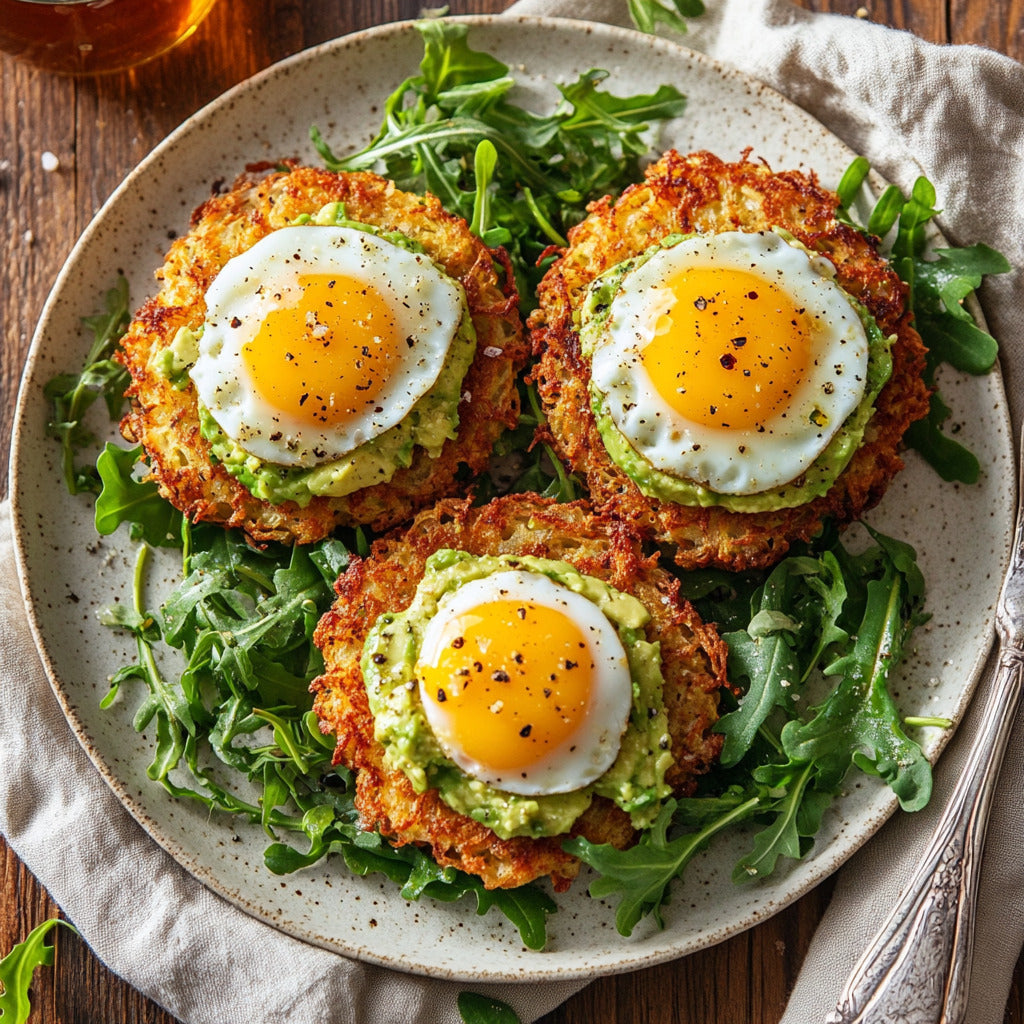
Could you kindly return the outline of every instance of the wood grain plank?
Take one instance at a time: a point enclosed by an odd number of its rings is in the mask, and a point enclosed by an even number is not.
[[[837,14],[864,18],[873,22],[912,32],[922,38],[934,42],[948,42],[948,27],[945,3],[925,0],[795,0],[796,5],[816,12]]]
[[[815,929],[828,903],[832,886],[828,880],[786,910],[753,929],[671,963],[660,965],[620,978],[602,978],[546,1016],[539,1024],[620,1024],[642,1021],[648,1024],[718,1024],[737,1022],[775,1024],[780,1018]]]
[[[4,343],[0,352],[0,381],[9,400],[0,404],[0,436],[9,437],[14,423],[14,402],[28,345],[54,276],[76,236],[76,224],[67,217],[75,202],[74,156],[74,119],[53,119],[41,126],[36,120],[38,111],[74,109],[74,86],[69,81],[37,75],[17,65],[6,69],[0,101],[6,136],[0,158],[0,216],[4,225],[5,243],[3,257],[6,273],[2,312]],[[0,493],[6,494],[8,451],[5,444],[0,451]],[[45,171],[42,159],[44,152],[54,153],[62,163],[57,171]]]
[[[1020,61],[1024,59],[1024,0],[1001,0],[994,2],[987,0],[950,0],[950,40],[955,43],[983,45]]]

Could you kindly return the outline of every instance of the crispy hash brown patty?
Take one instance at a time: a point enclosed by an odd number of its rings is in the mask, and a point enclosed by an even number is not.
[[[569,233],[569,245],[545,275],[538,292],[539,307],[530,317],[535,356],[540,357],[535,376],[549,422],[550,440],[565,461],[585,478],[596,508],[640,525],[648,535],[674,546],[676,561],[684,568],[715,566],[735,570],[767,566],[781,558],[794,541],[813,538],[827,517],[846,524],[878,502],[902,463],[898,452],[906,427],[927,413],[930,393],[922,378],[926,353],[907,307],[907,288],[870,240],[837,220],[838,197],[801,172],[773,173],[768,167],[747,160],[729,164],[706,152],[683,156],[671,150],[647,169],[645,182],[628,187],[614,203],[608,196],[589,205],[589,216]],[[826,494],[800,506],[771,511],[737,513],[719,506],[692,507],[645,496],[607,454],[590,406],[589,363],[580,352],[579,312],[589,285],[597,276],[673,234],[761,231],[774,228],[786,230],[807,248],[828,258],[835,265],[838,284],[868,309],[886,336],[894,335],[892,375],[877,398],[860,447]]]
[[[514,426],[519,412],[515,378],[527,355],[511,272],[472,234],[463,220],[444,211],[435,196],[420,197],[397,189],[394,184],[372,173],[336,173],[302,166],[271,174],[260,164],[238,179],[227,193],[212,197],[193,213],[189,232],[174,242],[158,275],[161,290],[141,308],[130,326],[118,357],[131,372],[130,409],[120,425],[126,440],[142,443],[161,494],[194,521],[205,520],[243,529],[253,541],[314,542],[342,525],[368,525],[379,530],[394,526],[442,496],[460,493],[462,476],[484,470],[494,441],[506,426]],[[342,497],[315,496],[304,508],[289,500],[276,505],[260,499],[211,458],[209,444],[201,434],[195,387],[176,389],[167,377],[151,368],[151,357],[172,343],[180,327],[200,328],[206,312],[205,293],[223,266],[271,232],[336,202],[343,204],[348,219],[403,234],[421,245],[433,261],[464,287],[477,340],[476,355],[463,382],[457,436],[447,441],[436,460],[417,447],[411,465],[397,471],[390,481],[369,486]]]
[[[640,599],[651,615],[646,638],[660,641],[665,700],[674,761],[665,778],[678,795],[692,793],[696,777],[709,769],[720,751],[722,737],[710,732],[718,717],[718,691],[725,679],[726,647],[715,631],[702,623],[691,606],[678,596],[678,583],[652,560],[642,557],[636,538],[620,524],[593,515],[583,503],[560,505],[535,497],[508,496],[478,508],[452,499],[420,514],[406,532],[376,542],[369,558],[354,561],[336,584],[338,598],[319,623],[314,640],[323,651],[326,670],[311,686],[322,731],[336,736],[335,762],[356,770],[356,803],[364,829],[377,830],[395,844],[425,844],[437,862],[481,877],[487,888],[515,887],[549,874],[557,891],[566,889],[579,870],[579,861],[561,849],[563,837],[500,839],[487,827],[449,807],[433,788],[417,795],[405,773],[384,766],[382,745],[374,739],[374,724],[360,667],[365,638],[381,613],[402,611],[410,605],[430,554],[442,548],[460,549],[477,556],[504,554],[559,559]],[[605,798],[596,796],[587,811],[576,821],[571,834],[624,848],[637,838],[627,813]]]

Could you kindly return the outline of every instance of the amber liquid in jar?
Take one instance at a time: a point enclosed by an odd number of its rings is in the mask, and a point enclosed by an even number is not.
[[[63,74],[93,74],[119,70],[140,64],[165,52],[189,36],[209,10],[215,0],[67,0],[44,2],[37,0],[0,0],[0,49],[41,68]]]

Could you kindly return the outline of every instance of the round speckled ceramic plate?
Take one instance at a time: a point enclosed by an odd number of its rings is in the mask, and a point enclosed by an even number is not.
[[[207,815],[203,807],[174,801],[146,779],[150,742],[133,731],[131,693],[106,712],[98,708],[110,673],[134,655],[130,644],[97,623],[97,608],[129,597],[135,547],[122,532],[101,542],[93,533],[90,500],[67,497],[61,485],[56,444],[46,436],[43,385],[54,373],[77,369],[88,347],[79,322],[112,283],[118,268],[126,268],[136,306],[150,293],[169,235],[185,228],[190,211],[209,194],[212,181],[232,179],[247,162],[296,155],[315,163],[307,129],[316,123],[338,153],[362,143],[376,129],[382,99],[418,66],[422,42],[409,24],[393,25],[339,40],[299,55],[242,84],[186,122],[129,176],[87,229],[60,276],[39,324],[20,398],[11,485],[22,582],[40,649],[66,716],[103,776],[136,818],[180,863],[213,889],[268,923],[305,940],[380,964],[457,979],[518,981],[590,976],[652,964],[717,942],[779,910],[833,871],[878,828],[894,807],[888,793],[868,779],[851,778],[849,791],[829,815],[812,853],[765,884],[737,887],[729,879],[741,838],[728,835],[691,867],[667,911],[664,931],[645,921],[628,940],[615,933],[613,907],[587,898],[585,880],[559,899],[546,951],[525,950],[514,927],[493,911],[478,917],[472,906],[406,902],[380,878],[352,878],[334,861],[282,880],[262,868],[263,831]],[[977,487],[947,486],[914,456],[869,521],[917,546],[930,590],[931,624],[916,635],[914,651],[893,686],[904,713],[960,719],[990,643],[993,609],[1008,550],[1012,499],[1012,449],[1002,383],[995,373],[985,378],[944,377],[941,382],[964,442],[980,455],[985,472]],[[763,85],[671,43],[608,27],[552,19],[472,18],[471,45],[491,52],[515,68],[521,102],[546,111],[557,96],[553,85],[593,66],[606,67],[613,92],[651,91],[672,81],[690,97],[686,117],[667,126],[662,142],[684,150],[707,148],[734,160],[747,146],[778,168],[816,169],[824,183],[835,183],[853,155],[819,124]],[[176,557],[160,555],[151,582],[150,604],[175,580]],[[937,755],[947,736],[936,729],[923,738],[930,755]]]

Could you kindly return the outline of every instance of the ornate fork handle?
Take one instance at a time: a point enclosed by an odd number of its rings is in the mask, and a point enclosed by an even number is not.
[[[827,1024],[960,1024],[964,1020],[971,972],[977,892],[985,834],[995,785],[1021,700],[1024,667],[1024,532],[1019,512],[1012,559],[997,609],[996,628],[999,641],[999,654],[991,695],[969,757],[927,851],[900,900],[851,975]]]

